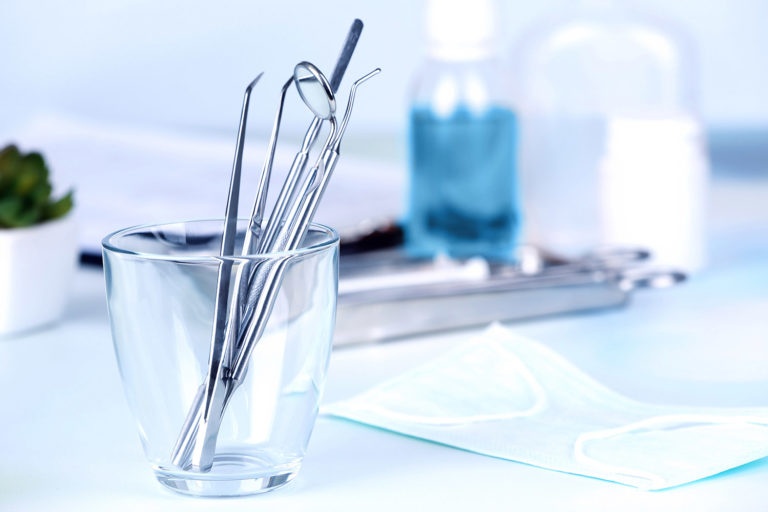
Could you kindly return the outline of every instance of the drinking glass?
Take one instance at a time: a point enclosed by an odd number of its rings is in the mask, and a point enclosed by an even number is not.
[[[333,229],[312,224],[299,249],[278,253],[225,257],[219,256],[224,221],[193,221],[126,228],[103,239],[104,267],[111,328],[114,347],[127,401],[136,419],[143,448],[159,482],[178,492],[200,496],[230,496],[257,493],[280,487],[294,478],[299,470],[314,425],[326,375],[335,319],[338,276],[338,235]],[[228,400],[221,420],[212,467],[206,471],[174,464],[173,451],[208,372],[220,268],[230,272],[232,281],[241,280],[240,293],[230,292],[230,307],[237,307],[243,326],[248,323],[246,312],[266,290],[256,286],[259,268],[268,268],[278,262],[282,267],[277,292],[265,327],[248,358],[245,375]],[[241,246],[248,221],[238,222],[238,239]]]

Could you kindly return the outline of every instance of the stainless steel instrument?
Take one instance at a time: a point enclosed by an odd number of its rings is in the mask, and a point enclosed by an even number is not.
[[[258,343],[271,313],[285,270],[293,257],[290,251],[299,247],[315,213],[338,158],[340,143],[350,116],[357,86],[381,70],[376,70],[357,80],[351,89],[341,129],[337,130],[335,115],[336,101],[334,91],[322,72],[311,63],[301,62],[295,67],[293,76],[283,85],[251,216],[239,260],[234,256],[236,220],[243,147],[248,101],[255,80],[247,87],[230,188],[220,254],[222,258],[219,269],[213,327],[207,373],[191,405],[172,453],[172,461],[181,469],[207,472],[213,465],[219,428],[229,400],[244,378],[253,348]],[[267,218],[266,200],[286,94],[292,84],[296,85],[302,100],[315,115],[272,212]],[[338,86],[362,28],[362,23],[355,19],[337,65],[333,81]],[[305,176],[304,168],[311,148],[323,121],[328,121],[332,127],[316,163]],[[261,261],[247,256],[269,252],[286,253],[282,258]]]

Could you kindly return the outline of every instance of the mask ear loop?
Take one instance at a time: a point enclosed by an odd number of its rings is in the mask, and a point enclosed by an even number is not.
[[[497,344],[490,345],[494,351],[500,352],[505,359],[510,372],[516,372],[526,383],[533,396],[533,402],[527,409],[496,413],[465,415],[446,415],[442,416],[424,415],[394,411],[383,406],[366,404],[359,408],[366,412],[372,413],[399,423],[417,423],[422,425],[445,426],[463,425],[535,416],[540,413],[548,407],[548,402],[546,392],[533,374],[517,356],[505,351]]]
[[[686,428],[701,425],[723,425],[734,424],[739,425],[750,424],[768,426],[768,419],[756,416],[744,415],[726,417],[716,415],[694,414],[679,414],[673,415],[655,416],[633,423],[614,428],[582,433],[574,443],[574,457],[577,461],[591,466],[603,472],[609,480],[614,474],[637,480],[636,486],[643,490],[651,490],[664,488],[670,486],[666,479],[654,473],[624,466],[616,465],[600,461],[586,454],[585,446],[591,442],[607,439],[631,432],[650,432],[660,430],[672,430],[678,428]]]

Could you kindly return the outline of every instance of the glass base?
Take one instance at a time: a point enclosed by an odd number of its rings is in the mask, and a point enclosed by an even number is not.
[[[237,454],[217,454],[210,472],[199,472],[185,471],[175,468],[155,467],[154,471],[159,482],[169,489],[182,494],[200,497],[233,497],[264,493],[284,486],[296,476],[301,465],[300,461],[290,464],[281,465],[277,467],[260,458],[249,455]]]

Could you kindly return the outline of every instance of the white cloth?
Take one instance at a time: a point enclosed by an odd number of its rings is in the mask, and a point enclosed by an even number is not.
[[[33,120],[16,134],[16,140],[23,149],[42,148],[52,169],[54,182],[64,189],[75,188],[76,214],[79,220],[81,245],[86,251],[100,253],[102,238],[113,231],[134,225],[189,220],[222,218],[225,209],[235,146],[235,134],[179,133],[149,128],[141,128],[49,115]],[[398,217],[406,172],[398,165],[344,153],[340,158],[332,180],[314,220],[341,230],[360,228],[365,222],[373,224]],[[249,140],[244,155],[240,217],[248,217],[258,182],[267,145],[265,140]],[[269,203],[273,201],[301,143],[288,138],[277,145]],[[310,165],[315,161],[316,149],[309,160]]]
[[[768,408],[715,408],[656,406],[631,400],[602,386],[545,346],[518,336],[501,326],[493,325],[476,339],[423,366],[349,399],[326,406],[322,412],[483,454],[561,471],[609,480],[649,490],[663,489],[697,480],[758,459],[768,455]]]

